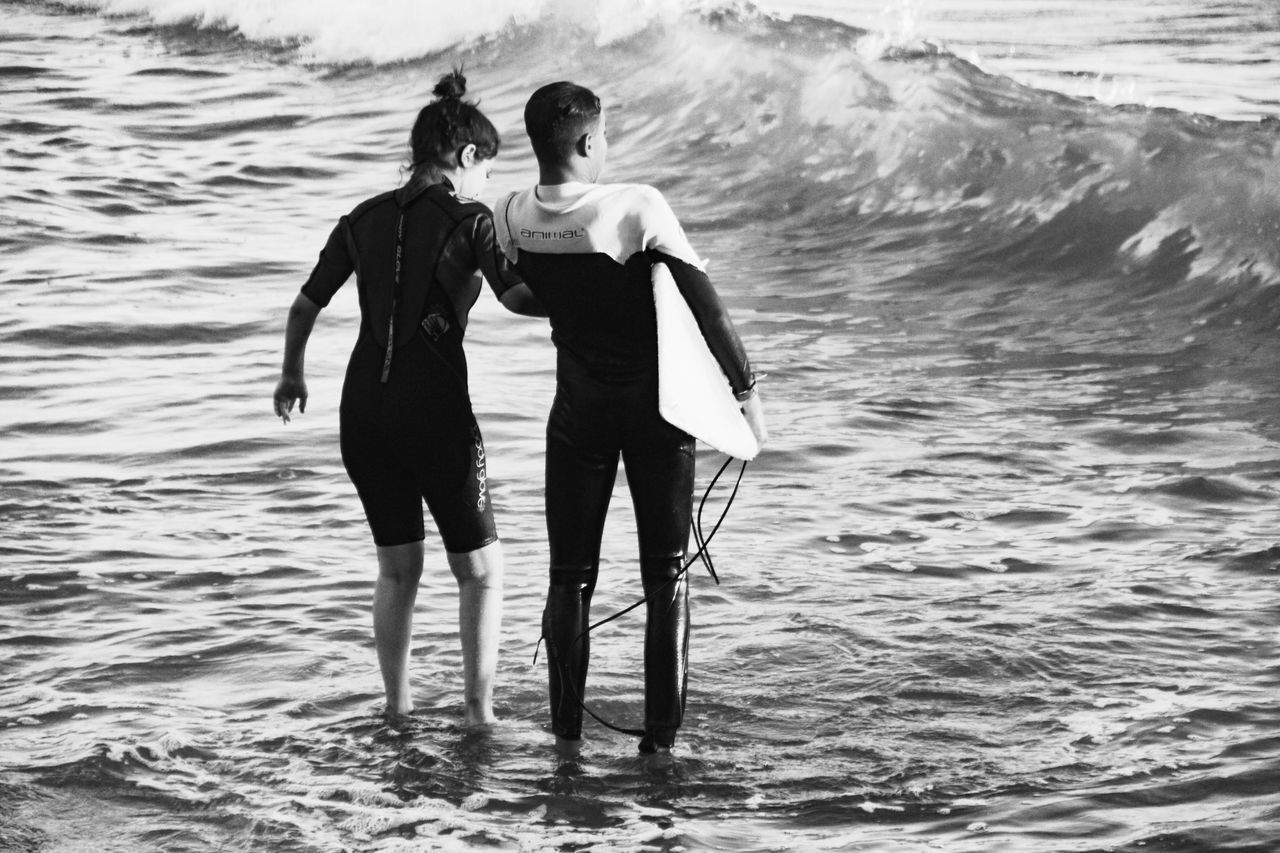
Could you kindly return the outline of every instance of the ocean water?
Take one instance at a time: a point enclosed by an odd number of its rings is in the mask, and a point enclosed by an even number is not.
[[[816,0],[764,7],[570,0],[457,4],[100,0],[70,4],[0,0],[0,811],[0,851],[182,851],[632,850],[637,851],[1273,851],[1280,848],[1280,211],[1280,13],[1270,0],[877,0]],[[546,729],[544,660],[534,661],[547,557],[541,515],[542,429],[553,388],[553,355],[543,323],[506,314],[487,293],[474,311],[467,349],[509,570],[496,730],[463,731],[454,587],[438,548],[424,577],[413,657],[419,713],[401,726],[384,723],[369,620],[374,550],[337,453],[337,396],[359,315],[351,284],[322,315],[308,353],[309,410],[286,427],[270,414],[286,310],[338,215],[401,179],[409,124],[439,74],[457,62],[505,138],[489,199],[534,179],[519,112],[534,86],[566,76],[597,88],[611,109],[611,178],[662,188],[704,256],[760,370],[773,443],[750,467],[712,547],[721,584],[696,576],[689,722],[672,757],[642,758],[631,739],[590,724],[578,759],[557,758]],[[596,634],[588,700],[606,717],[633,726],[640,712],[639,617],[625,617]],[[606,533],[600,616],[636,600],[634,526],[621,484]],[[707,502],[707,526],[726,505],[724,485]],[[703,485],[721,461],[709,451],[699,459]]]

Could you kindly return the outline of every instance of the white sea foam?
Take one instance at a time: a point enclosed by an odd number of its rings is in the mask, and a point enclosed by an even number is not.
[[[479,0],[463,4],[420,3],[415,0],[380,0],[357,4],[336,0],[92,0],[87,4],[108,15],[141,15],[160,25],[186,24],[234,31],[253,41],[297,43],[306,59],[322,62],[393,62],[412,59],[499,34],[512,27],[526,26],[545,19],[564,21],[582,29],[599,43],[608,43],[631,35],[656,21],[671,21],[698,4],[688,0]]]

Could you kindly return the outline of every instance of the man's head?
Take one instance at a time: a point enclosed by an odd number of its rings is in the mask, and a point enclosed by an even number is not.
[[[542,86],[531,96],[525,107],[524,116],[526,130],[539,163],[544,166],[569,166],[586,167],[593,180],[603,168],[607,144],[604,115],[599,98],[586,87],[563,81]]]

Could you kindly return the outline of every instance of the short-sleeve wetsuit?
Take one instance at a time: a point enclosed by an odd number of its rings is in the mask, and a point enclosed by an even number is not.
[[[536,187],[507,197],[495,208],[498,242],[549,315],[557,354],[557,391],[548,422],[545,497],[551,566],[543,635],[547,642],[553,731],[567,740],[580,737],[589,645],[585,632],[592,594],[597,580],[602,532],[620,455],[623,461],[637,521],[642,580],[648,599],[645,651],[645,731],[650,745],[670,745],[683,718],[688,646],[688,597],[685,577],[681,575],[690,529],[694,475],[694,438],[660,418],[657,402],[657,344],[651,268],[656,261],[666,262],[734,391],[745,391],[752,383],[750,364],[729,317],[664,197],[652,186],[572,184]]]
[[[339,220],[301,292],[322,307],[355,271],[362,319],[358,338],[348,364],[339,411],[343,462],[362,502],[376,544],[386,547],[424,539],[422,503],[425,499],[448,552],[470,552],[497,540],[488,488],[484,446],[470,403],[463,338],[468,315],[480,292],[479,270],[498,296],[521,281],[496,246],[492,214],[483,204],[458,198],[448,183],[416,183],[370,198]]]

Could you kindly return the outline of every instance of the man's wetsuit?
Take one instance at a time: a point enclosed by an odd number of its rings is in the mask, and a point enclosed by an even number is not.
[[[643,587],[649,597],[645,647],[645,746],[670,745],[683,718],[688,646],[688,593],[683,568],[690,529],[694,473],[694,438],[660,418],[657,401],[657,337],[650,268],[657,260],[667,263],[735,392],[747,391],[752,383],[750,366],[738,335],[669,206],[657,190],[643,185],[573,184],[537,187],[505,198],[496,211],[498,242],[549,315],[557,355],[557,391],[547,427],[546,508],[551,568],[542,635],[547,642],[553,731],[565,739],[579,738],[590,643],[585,635],[591,598],[597,579],[603,526],[621,454],[637,520]]]
[[[448,552],[467,553],[497,540],[487,487],[484,447],[470,404],[463,339],[468,313],[480,293],[479,269],[499,297],[520,280],[496,246],[491,212],[483,204],[458,199],[446,183],[412,185],[368,199],[337,223],[302,293],[323,308],[354,270],[363,321],[346,373],[340,409],[342,459],[361,499],[377,545],[390,546],[424,539],[422,502],[425,498]]]

